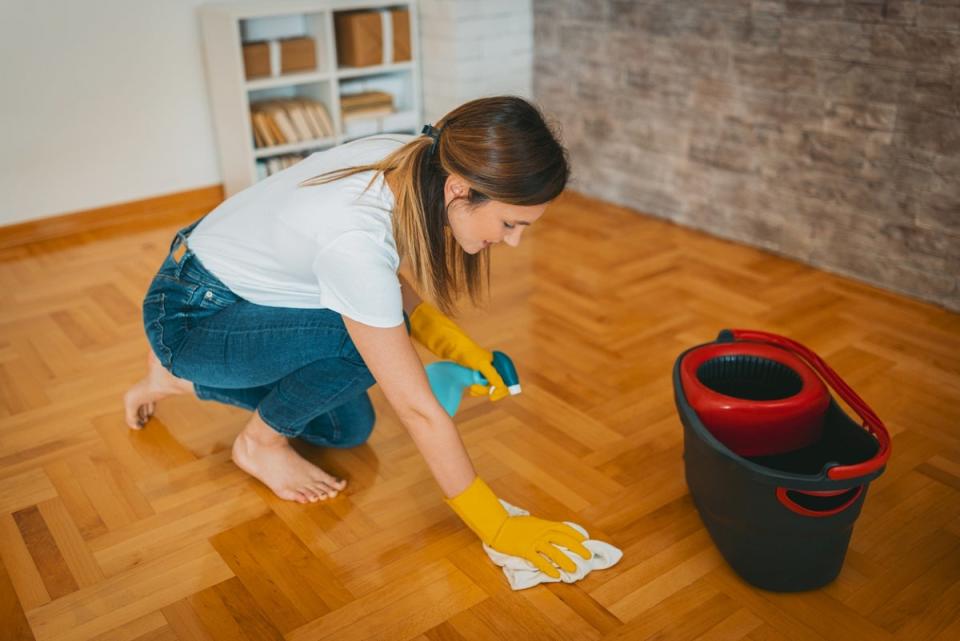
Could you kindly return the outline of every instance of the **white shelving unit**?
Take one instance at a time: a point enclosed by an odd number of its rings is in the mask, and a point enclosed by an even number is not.
[[[417,133],[422,123],[422,102],[417,0],[374,2],[370,0],[279,0],[212,3],[199,7],[208,86],[226,197],[249,186],[258,180],[257,162],[275,156],[316,151],[356,138],[380,132]],[[334,28],[334,14],[341,11],[407,7],[410,19],[411,61],[365,67],[338,66]],[[250,104],[261,100],[290,97],[311,98],[325,103],[334,126],[334,137],[256,149],[250,118]],[[246,80],[243,66],[242,43],[251,40],[305,36],[314,37],[318,64],[315,71]],[[340,111],[340,96],[366,90],[387,91],[394,96],[395,114],[344,123]]]

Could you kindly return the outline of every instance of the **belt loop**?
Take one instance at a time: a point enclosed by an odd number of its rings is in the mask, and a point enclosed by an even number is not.
[[[187,264],[189,259],[193,254],[187,247],[178,262],[175,257],[174,261],[176,265],[175,277],[179,280],[181,278],[183,271]]]
[[[168,253],[173,253],[179,246],[181,241],[180,232],[179,230],[175,234],[170,244]]]
[[[189,225],[177,231],[171,243],[169,252],[171,256],[182,245],[186,246],[186,250],[181,257],[179,261],[174,257],[174,263],[179,266],[190,251],[187,241],[188,236],[198,224],[202,221],[204,216]],[[176,277],[179,277],[179,269]]]
[[[180,267],[190,250],[186,242],[186,237],[182,230],[177,232],[171,245],[171,249],[170,256],[175,264],[178,266],[177,277],[180,275]],[[183,245],[184,251],[177,254],[181,247]]]

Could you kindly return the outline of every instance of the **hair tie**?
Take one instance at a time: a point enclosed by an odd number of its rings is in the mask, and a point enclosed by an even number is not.
[[[430,150],[430,154],[435,154],[437,147],[438,147],[441,130],[436,128],[429,124],[425,124],[420,133],[430,136],[433,140]]]

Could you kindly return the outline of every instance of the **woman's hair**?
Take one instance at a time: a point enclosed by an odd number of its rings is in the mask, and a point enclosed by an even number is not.
[[[472,208],[492,200],[519,206],[531,206],[550,202],[562,192],[569,177],[567,153],[537,107],[520,97],[504,96],[477,99],[457,107],[435,124],[440,136],[433,152],[434,139],[427,135],[420,136],[376,163],[332,171],[302,182],[301,186],[322,184],[365,171],[375,170],[374,179],[388,171],[395,176],[398,187],[392,219],[398,253],[409,260],[419,293],[432,300],[444,311],[450,313],[459,294],[465,287],[474,305],[480,300],[484,278],[489,284],[489,248],[472,255],[463,251],[448,228],[444,194],[445,181],[450,174],[462,176],[470,186],[467,195],[460,197]]]

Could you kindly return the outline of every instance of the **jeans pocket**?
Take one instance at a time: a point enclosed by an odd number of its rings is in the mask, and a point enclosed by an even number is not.
[[[172,361],[172,351],[164,340],[165,302],[165,294],[161,292],[156,292],[151,288],[143,302],[142,309],[144,328],[149,345],[160,361],[164,368],[169,369]]]
[[[196,287],[187,303],[191,316],[196,320],[214,314],[242,299],[204,267],[195,254],[188,250],[181,262],[179,278],[182,282]]]
[[[179,281],[171,275],[161,272],[155,276],[145,296],[142,306],[144,326],[149,343],[165,368],[171,370],[173,357],[184,336],[188,319],[185,308],[185,303],[196,295],[197,286]]]
[[[190,315],[192,320],[199,320],[216,313],[238,302],[241,298],[229,290],[212,283],[202,283],[197,288],[187,306],[192,310]]]

